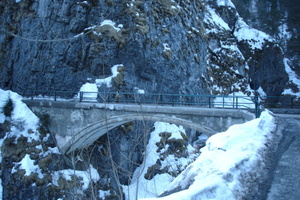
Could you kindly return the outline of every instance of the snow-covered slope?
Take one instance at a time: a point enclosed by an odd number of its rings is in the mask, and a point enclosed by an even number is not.
[[[270,113],[265,111],[260,118],[240,125],[236,125],[230,128],[225,132],[217,134],[208,139],[207,144],[201,151],[201,155],[180,174],[171,184],[166,186],[164,195],[170,194],[164,197],[158,198],[164,200],[183,200],[202,199],[200,200],[211,199],[225,200],[232,199],[242,199],[248,196],[249,190],[254,191],[260,181],[259,179],[265,166],[265,154],[268,147],[272,144],[272,140],[276,125],[275,119]],[[157,199],[153,197],[151,200]]]
[[[45,195],[54,199],[58,199],[66,190],[65,186],[71,183],[72,186],[77,185],[75,193],[81,194],[87,189],[91,182],[95,182],[99,180],[99,175],[92,165],[87,166],[86,170],[77,170],[73,168],[64,169],[64,162],[60,162],[66,158],[61,154],[53,141],[51,143],[51,135],[43,129],[40,119],[28,108],[26,104],[22,102],[22,97],[16,93],[0,89],[0,130],[1,134],[0,143],[1,149],[0,154],[1,170],[2,176],[0,180],[0,194],[0,199],[7,199],[7,196],[11,195],[18,199],[18,195],[22,195],[26,199],[40,199],[44,187],[47,191],[43,193],[53,193]],[[3,190],[2,185],[5,185],[5,196],[1,195]],[[7,108],[9,100],[13,103]],[[56,193],[53,191],[61,191],[61,193]],[[33,195],[32,191],[38,193]],[[19,192],[14,192],[15,189]]]

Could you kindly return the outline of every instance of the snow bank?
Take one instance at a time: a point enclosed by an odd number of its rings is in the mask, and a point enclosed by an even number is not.
[[[180,191],[158,199],[163,200],[181,200],[202,199],[200,200],[211,199],[225,200],[232,199],[241,199],[246,186],[243,181],[247,174],[259,170],[258,164],[263,165],[262,156],[263,152],[266,150],[269,139],[272,138],[272,133],[276,127],[274,118],[267,112],[263,112],[260,118],[251,121],[244,124],[232,126],[225,132],[217,134],[208,139],[207,146],[203,148],[201,154],[196,161],[191,164],[170,184],[166,186],[166,191]],[[152,198],[153,200],[157,198]]]

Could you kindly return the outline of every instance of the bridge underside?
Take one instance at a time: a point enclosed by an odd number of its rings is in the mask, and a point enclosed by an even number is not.
[[[174,117],[168,117],[165,115],[141,114],[128,114],[126,115],[122,115],[110,117],[106,119],[103,119],[82,129],[82,130],[73,135],[71,139],[67,140],[69,141],[60,147],[60,150],[64,153],[68,154],[77,149],[81,149],[86,147],[90,145],[94,142],[100,137],[109,131],[121,125],[131,121],[158,121],[181,125],[184,127],[189,128],[210,136],[218,132],[210,128],[200,124],[201,123],[196,123],[186,120]]]

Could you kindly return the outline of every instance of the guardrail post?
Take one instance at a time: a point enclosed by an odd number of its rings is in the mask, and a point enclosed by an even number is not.
[[[56,92],[54,92],[54,101],[58,100],[57,99]]]
[[[256,118],[259,118],[260,116],[260,107],[258,93],[259,92],[255,91],[254,104],[255,102],[255,114]]]
[[[238,97],[236,97],[236,109],[238,109]]]
[[[233,109],[235,106],[235,96],[233,96],[233,101],[232,99],[233,103]]]
[[[291,108],[295,107],[294,106],[294,97],[291,97]]]
[[[211,96],[209,96],[209,108],[211,108]]]
[[[225,97],[223,95],[223,109],[225,106]]]
[[[79,95],[79,101],[82,102],[83,98],[83,92],[80,92]]]

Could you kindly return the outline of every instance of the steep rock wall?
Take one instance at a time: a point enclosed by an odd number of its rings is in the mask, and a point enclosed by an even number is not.
[[[300,16],[299,12],[300,6],[300,1],[282,0],[259,0],[261,1],[253,0],[231,0],[235,5],[237,10],[239,13],[249,25],[253,27],[263,31],[273,36],[281,46],[285,56],[291,60],[293,68],[298,75],[300,75],[299,56],[299,31],[299,20]]]
[[[110,68],[116,64],[124,64],[126,73],[125,80],[116,89],[131,90],[135,87],[146,88],[149,92],[190,93],[207,93],[205,85],[200,76],[205,70],[206,43],[201,37],[189,38],[186,34],[190,27],[188,26],[197,15],[201,15],[201,9],[190,5],[186,6],[187,11],[180,11],[180,17],[178,8],[171,10],[172,1],[134,1],[90,1],[86,3],[78,1],[65,1],[61,3],[47,0],[45,1],[22,1],[18,3],[7,1],[2,2],[1,28],[26,38],[45,40],[55,40],[51,42],[32,42],[25,39],[13,37],[9,35],[2,35],[0,41],[3,48],[1,67],[4,72],[1,76],[1,87],[10,88],[14,90],[25,89],[64,90],[78,90],[87,78],[98,78],[110,75]],[[99,24],[106,19],[112,20],[118,24],[123,24],[120,33],[115,33],[107,28],[100,28],[75,39],[55,42],[56,38],[72,38],[77,34],[84,32],[86,28]],[[194,54],[198,54],[196,63]]]
[[[124,64],[124,75],[114,82],[113,91],[132,91],[136,88],[141,88],[148,92],[194,94],[226,94],[240,90],[249,94],[249,83],[255,79],[266,79],[258,81],[269,95],[281,94],[287,80],[287,76],[284,72],[284,66],[281,61],[270,63],[271,57],[281,58],[283,53],[265,43],[264,50],[248,53],[251,49],[248,43],[238,41],[234,33],[239,15],[230,1],[173,1],[169,0],[159,1],[154,0],[148,1],[69,1],[57,2],[49,0],[42,1],[26,0],[17,2],[5,0],[0,3],[1,17],[0,28],[1,32],[0,39],[1,50],[0,55],[1,60],[0,67],[3,72],[0,76],[0,87],[16,91],[37,89],[42,90],[64,90],[78,91],[88,78],[92,80],[110,76],[110,68],[117,64]],[[271,76],[264,76],[254,77],[255,65],[250,62],[251,58],[256,63],[262,63],[260,68],[266,75],[270,66],[281,74],[280,88],[275,92],[267,87],[275,82]]]

